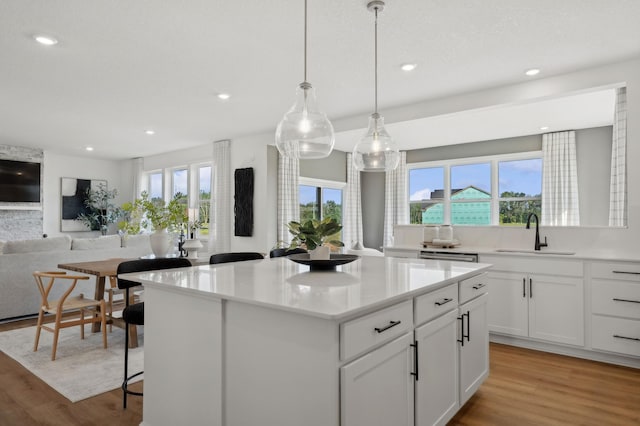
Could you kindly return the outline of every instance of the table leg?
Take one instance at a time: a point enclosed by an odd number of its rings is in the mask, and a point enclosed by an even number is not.
[[[105,276],[96,276],[96,290],[94,300],[100,300],[104,299],[105,283]],[[100,322],[94,322],[92,326],[92,332],[97,333],[95,332],[100,332],[101,326]]]

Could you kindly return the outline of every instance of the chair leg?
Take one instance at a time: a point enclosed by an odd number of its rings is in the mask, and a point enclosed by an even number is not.
[[[85,313],[84,309],[80,309],[80,314],[81,318],[80,325],[80,330],[81,338],[83,341],[85,337],[84,333],[85,317]]]
[[[107,347],[107,334],[106,319],[105,304],[104,300],[101,300],[101,324],[103,339],[103,345],[106,350]]]
[[[122,387],[123,391],[123,409],[127,409],[127,389],[128,367],[128,360],[129,338],[129,327],[130,327],[129,323],[125,323],[125,345],[124,368],[124,378]]]
[[[60,329],[62,313],[58,310],[56,314],[53,343],[52,350],[52,361],[54,361],[56,356],[57,346]]]
[[[44,315],[44,311],[40,308],[39,313],[37,325],[36,334],[34,346],[34,352],[36,352],[38,347],[41,330]]]

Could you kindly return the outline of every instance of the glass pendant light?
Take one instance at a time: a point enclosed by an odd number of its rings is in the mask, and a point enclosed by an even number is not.
[[[384,119],[378,112],[378,103],[377,88],[378,84],[377,61],[377,28],[378,12],[383,10],[385,5],[383,1],[372,1],[367,4],[367,10],[375,12],[375,108],[374,112],[370,117],[367,132],[357,145],[353,148],[353,160],[355,168],[360,171],[378,171],[382,172],[394,170],[398,166],[400,157],[399,151],[396,144],[391,138],[384,127]]]
[[[315,159],[327,157],[332,151],[335,141],[333,126],[325,114],[317,108],[315,92],[311,84],[307,82],[307,0],[304,1],[304,80],[296,90],[296,102],[284,116],[277,127],[275,138],[277,148],[283,156],[301,159]]]

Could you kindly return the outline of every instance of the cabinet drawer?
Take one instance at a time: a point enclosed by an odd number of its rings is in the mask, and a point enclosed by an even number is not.
[[[595,262],[591,264],[592,277],[595,278],[626,280],[640,282],[640,263],[614,262]]]
[[[443,288],[418,297],[415,300],[415,323],[418,325],[458,307],[458,284],[454,283]]]
[[[488,291],[487,278],[487,273],[483,273],[473,277],[463,280],[459,282],[459,298],[460,304],[464,303]]]
[[[342,360],[348,359],[365,351],[370,348],[399,336],[413,328],[413,300],[408,300],[401,303],[344,323],[340,327],[340,354]]]
[[[593,279],[592,282],[592,313],[596,313],[638,319],[640,319],[640,283],[624,281],[606,281]]]
[[[614,318],[597,315],[592,315],[592,348],[607,351],[636,356],[640,356],[640,321],[636,320],[619,318]]]

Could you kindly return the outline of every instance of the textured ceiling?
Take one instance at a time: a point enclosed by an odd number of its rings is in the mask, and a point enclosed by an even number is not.
[[[302,58],[303,0],[184,1],[170,0],[4,0],[0,4],[0,144],[32,146],[75,155],[87,155],[84,146],[95,146],[92,156],[117,159],[144,156],[207,143],[214,140],[272,131],[294,99],[295,86],[303,79]],[[379,25],[379,108],[383,115],[386,108],[525,81],[524,70],[535,66],[543,70],[539,78],[640,56],[640,0],[388,0]],[[333,121],[362,114],[364,126],[373,106],[373,17],[362,0],[309,0],[309,80],[316,88],[321,107]],[[49,32],[60,40],[59,44],[49,48],[33,43],[32,34]],[[406,61],[419,64],[413,73],[403,73],[398,66]],[[355,142],[340,135],[337,147],[349,151]],[[218,92],[229,92],[233,97],[224,103],[215,97]],[[414,138],[400,137],[401,146],[407,149]],[[153,137],[143,134],[148,127],[157,131]],[[402,136],[409,131],[392,127]]]

